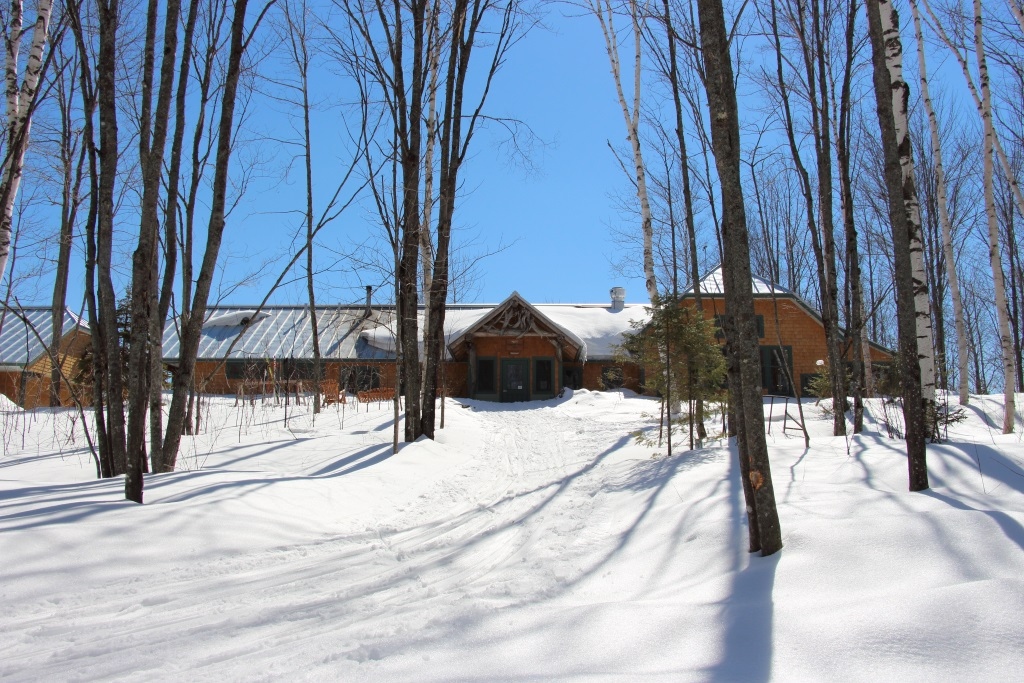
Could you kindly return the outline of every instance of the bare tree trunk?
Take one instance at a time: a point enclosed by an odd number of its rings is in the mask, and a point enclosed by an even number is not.
[[[679,85],[677,43],[678,37],[675,32],[669,0],[663,0],[669,53],[669,78],[673,94],[673,101],[675,116],[676,133],[680,156],[680,172],[682,177],[685,220],[690,256],[689,271],[696,310],[703,317],[704,306],[701,294],[700,271],[689,161],[685,135],[682,100]],[[704,420],[704,403],[703,398],[698,397],[695,403],[695,419],[698,438],[702,443],[707,436]],[[699,368],[691,367],[691,373],[699,373]],[[677,296],[679,292],[673,291],[673,295]]]
[[[118,474],[115,462],[106,415],[107,374],[106,369],[107,348],[103,330],[100,324],[97,296],[98,239],[99,191],[100,172],[97,147],[95,141],[94,115],[97,103],[97,94],[89,58],[81,9],[77,0],[67,0],[68,16],[79,58],[78,66],[83,116],[83,150],[89,161],[89,207],[85,224],[86,246],[85,281],[85,293],[89,321],[92,332],[92,363],[93,407],[100,472],[101,477],[112,477]]]
[[[96,68],[96,86],[100,131],[100,144],[97,150],[99,169],[97,192],[97,227],[96,231],[97,257],[99,334],[103,337],[105,350],[107,414],[108,436],[115,475],[127,472],[126,436],[123,392],[125,388],[121,365],[120,348],[117,324],[117,305],[112,278],[113,229],[115,208],[114,192],[119,160],[116,93],[117,35],[120,8],[118,0],[100,0],[97,4],[99,24],[99,53]]]
[[[920,257],[921,231],[913,173],[913,163],[907,116],[909,89],[902,75],[902,45],[900,40],[898,18],[890,0],[866,0],[869,31],[873,57],[873,77],[885,165],[885,173],[894,250],[900,357],[900,370],[907,449],[910,491],[918,491],[928,489],[926,449],[930,403],[922,387],[923,370],[919,348],[919,301],[928,302],[926,284],[916,278],[911,255],[916,248]]]
[[[167,0],[165,14],[163,50],[155,113],[152,109],[156,30],[159,9],[156,0],[150,0],[148,13],[144,57],[139,148],[142,183],[141,221],[137,248],[133,255],[129,364],[126,499],[143,503],[143,472],[146,468],[146,444],[147,410],[150,404],[154,367],[151,357],[152,335],[156,330],[153,321],[158,312],[157,267],[157,244],[160,225],[158,209],[164,168],[163,163],[177,61],[177,35],[180,0]]]
[[[752,489],[747,505],[752,528],[756,516],[758,548],[762,555],[771,555],[782,548],[781,532],[775,501],[765,436],[756,323],[754,315],[748,239],[740,169],[741,163],[738,112],[725,19],[721,0],[698,0],[697,5],[704,59],[713,148],[722,191],[722,212],[726,314],[735,333],[729,341],[729,352],[738,369],[737,391],[733,391],[743,433],[738,441],[741,463],[745,461],[748,467],[743,490]]]
[[[428,6],[426,16],[431,48],[427,57],[428,84],[427,89],[428,109],[425,124],[425,138],[423,164],[423,194],[421,215],[419,255],[422,282],[421,287],[424,309],[428,314],[424,315],[422,333],[425,342],[429,338],[431,321],[430,308],[435,249],[432,234],[432,223],[434,208],[434,155],[438,144],[437,115],[441,53],[443,44],[440,38],[438,6]],[[422,380],[424,387],[428,381],[429,361],[423,364]],[[425,392],[422,400],[425,410],[429,399]]]
[[[232,20],[226,79],[223,87],[209,221],[207,233],[207,243],[189,315],[182,320],[180,363],[173,373],[173,390],[164,443],[164,471],[173,471],[184,425],[185,412],[189,390],[192,385],[196,358],[203,321],[225,227],[226,195],[234,125],[234,114],[238,84],[241,71],[241,59],[248,41],[245,37],[245,22],[248,0],[235,0]],[[254,32],[273,1],[264,8],[250,30]]]
[[[850,0],[846,17],[845,54],[838,118],[837,158],[840,169],[841,206],[846,244],[847,278],[850,301],[850,317],[848,321],[851,344],[852,384],[849,390],[854,399],[854,415],[853,422],[854,434],[863,432],[864,396],[866,385],[863,358],[866,351],[861,332],[864,327],[864,319],[858,234],[854,217],[854,205],[851,169],[852,128],[851,124],[852,106],[851,86],[854,68],[855,49],[854,42],[856,18],[859,0]]]
[[[69,77],[63,69],[57,76],[57,101],[60,109],[61,141],[60,155],[62,179],[61,212],[58,253],[51,306],[51,322],[53,333],[50,348],[50,359],[58,358],[60,342],[63,332],[63,325],[74,232],[82,199],[81,190],[84,177],[87,152],[85,141],[75,129],[76,125],[72,114],[73,100],[75,95],[74,74]],[[61,406],[60,387],[62,379],[61,368],[55,363],[51,370],[50,385],[50,406]],[[77,69],[76,60],[71,59],[71,69]]]
[[[810,7],[812,25],[809,34],[803,7],[799,4],[793,18],[802,53],[818,177],[817,208],[814,202],[814,191],[797,142],[797,133],[790,103],[789,88],[784,75],[784,56],[780,37],[776,3],[771,3],[771,28],[776,54],[776,83],[782,100],[785,124],[792,159],[797,171],[806,207],[805,214],[815,258],[819,283],[821,316],[824,329],[833,402],[833,433],[838,436],[846,433],[845,413],[846,387],[838,323],[838,292],[834,237],[831,156],[832,150],[829,115],[830,103],[824,64],[824,47],[821,32],[820,2],[812,0]]]
[[[450,245],[460,170],[465,159],[494,78],[510,47],[520,35],[517,6],[515,0],[493,5],[485,0],[456,0],[452,5],[450,40],[440,138],[440,168],[436,250],[426,316],[428,320],[424,338],[426,368],[424,373],[421,433],[433,439],[435,426],[435,407],[444,355],[444,332],[445,310],[450,279]],[[500,15],[499,26],[488,30],[492,53],[484,76],[482,92],[470,115],[465,112],[464,94],[477,37],[485,30],[483,24],[491,12]]]
[[[312,144],[310,118],[309,82],[310,57],[307,24],[308,6],[303,0],[295,11],[290,3],[286,2],[283,9],[286,24],[285,37],[288,42],[291,61],[297,72],[298,88],[301,98],[300,104],[303,121],[303,148],[305,177],[306,267],[306,282],[312,341],[314,383],[313,402],[313,414],[321,413],[321,398],[319,386],[323,378],[314,282],[314,237],[316,230],[314,223],[314,199],[312,161]]]
[[[150,350],[151,358],[150,431],[151,457],[154,471],[163,471],[165,456],[163,438],[163,399],[164,377],[162,347],[163,332],[169,315],[176,274],[178,243],[177,239],[179,215],[178,209],[182,151],[186,126],[186,104],[194,47],[193,42],[200,0],[189,0],[189,6],[182,43],[183,47],[178,69],[178,81],[175,99],[175,128],[172,137],[169,168],[166,181],[167,187],[164,215],[164,271],[157,314],[152,321]]]

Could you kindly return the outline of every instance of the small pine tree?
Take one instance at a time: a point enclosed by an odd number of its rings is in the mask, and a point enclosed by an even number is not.
[[[714,335],[715,329],[713,322],[700,315],[693,307],[683,305],[679,299],[671,296],[659,296],[648,310],[650,321],[632,323],[633,331],[625,334],[620,353],[623,358],[640,364],[645,370],[644,390],[662,397],[670,396],[673,403],[698,401],[725,401],[724,381],[726,372],[725,359]]]

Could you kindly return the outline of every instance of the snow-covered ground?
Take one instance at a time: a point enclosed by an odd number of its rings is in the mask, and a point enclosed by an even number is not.
[[[723,444],[667,457],[631,436],[652,424],[657,403],[625,393],[582,392],[554,401],[509,405],[449,401],[439,439],[409,444],[392,456],[388,408],[329,409],[312,422],[307,409],[263,404],[236,409],[230,399],[213,399],[201,435],[186,442],[178,473],[146,477],[145,506],[123,502],[122,481],[98,481],[73,412],[3,410],[0,421],[0,680],[286,680],[403,681],[551,680],[1020,681],[1024,645],[1024,424],[1012,436],[998,434],[1001,407],[996,397],[977,397],[943,444],[929,446],[930,492],[909,494],[903,446],[876,427],[883,410],[873,403],[868,434],[834,439],[813,404],[805,404],[812,441],[809,451],[795,432],[784,431],[776,405],[769,443],[785,548],[770,559],[749,555],[736,456]]]

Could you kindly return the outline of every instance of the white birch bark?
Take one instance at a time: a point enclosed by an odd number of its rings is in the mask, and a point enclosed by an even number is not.
[[[1009,322],[1009,315],[999,241],[999,229],[995,203],[993,158],[995,133],[992,118],[991,92],[983,39],[983,22],[981,0],[974,0],[974,34],[979,83],[982,97],[981,110],[985,138],[984,157],[984,191],[988,228],[990,262],[993,273],[994,290],[1004,374],[1004,406],[1003,433],[1013,433],[1015,407],[1014,402],[1015,371],[1014,352]]]
[[[653,222],[639,131],[641,110],[642,42],[640,15],[641,9],[639,0],[629,0],[628,5],[630,13],[634,43],[633,95],[632,108],[628,102],[623,89],[617,32],[614,25],[614,11],[611,0],[588,0],[587,4],[600,23],[604,39],[619,102],[626,126],[634,163],[636,188],[641,211],[643,246],[643,267],[647,294],[653,304],[657,298],[658,293],[653,254]]]
[[[1014,0],[1007,0],[1007,4],[1008,4],[1012,13],[1017,21],[1022,33],[1024,33],[1024,13],[1021,8]]]
[[[929,0],[921,0],[930,20],[930,27],[955,57],[961,68],[968,89],[974,101],[979,117],[983,117],[983,101],[969,68],[966,57],[953,42],[932,9]],[[1016,179],[1016,175],[1012,170],[1009,160],[1001,143],[1001,139],[993,125],[992,145],[995,151],[995,156],[998,161],[1011,190],[1017,210],[1020,214],[1024,216],[1024,195]]]
[[[924,400],[933,403],[935,399],[935,376],[930,304],[924,256],[923,235],[919,202],[916,193],[904,197],[910,229],[910,251],[915,305],[918,353],[921,370],[921,387]],[[886,65],[890,78],[894,121],[904,186],[914,183],[914,171],[909,138],[909,121],[907,107],[907,89],[902,70],[902,49],[895,10],[890,0],[880,0],[879,7],[885,49]]]
[[[928,119],[935,165],[939,217],[942,233],[942,243],[945,266],[952,299],[958,354],[958,369],[959,401],[960,405],[968,405],[969,400],[968,371],[969,350],[964,322],[962,300],[953,251],[946,185],[937,119],[930,97],[926,64],[926,59],[920,13],[916,0],[911,0],[910,4],[915,30],[918,53],[918,64],[921,93]]]
[[[32,114],[42,70],[44,53],[47,45],[52,6],[51,0],[37,0],[37,16],[25,64],[23,81],[18,84],[18,75],[21,39],[25,32],[22,25],[24,14],[22,0],[12,0],[10,22],[5,40],[6,44],[5,72],[8,128],[4,163],[0,172],[0,197],[2,201],[0,208],[0,277],[5,272],[10,250],[14,206],[20,186],[25,156],[31,128]]]

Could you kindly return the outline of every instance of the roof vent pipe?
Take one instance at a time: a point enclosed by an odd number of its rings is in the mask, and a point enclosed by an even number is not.
[[[372,286],[368,285],[365,286],[366,292],[365,311],[364,313],[365,317],[369,317],[371,313],[371,302]]]
[[[610,290],[611,302],[611,311],[622,311],[624,308],[624,302],[626,294],[626,290],[622,287],[614,287]]]

